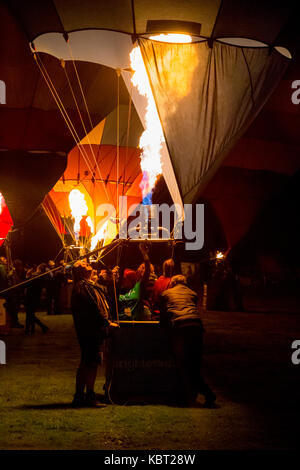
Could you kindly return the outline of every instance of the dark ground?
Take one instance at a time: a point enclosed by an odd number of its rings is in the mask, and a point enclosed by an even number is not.
[[[241,313],[208,311],[203,318],[206,330],[205,343],[205,375],[218,397],[216,409],[204,409],[200,404],[194,408],[182,408],[163,405],[144,405],[130,406],[110,405],[103,409],[71,409],[69,405],[73,396],[75,375],[79,356],[71,315],[49,316],[39,314],[50,327],[50,331],[46,336],[37,331],[34,337],[26,337],[22,331],[14,330],[14,335],[2,337],[7,344],[7,365],[0,366],[0,449],[110,449],[114,450],[153,449],[296,449],[299,444],[300,392],[300,367],[291,363],[291,343],[296,339],[300,339],[300,326],[299,315],[283,313]],[[101,393],[104,379],[102,371],[97,380],[97,391]],[[19,317],[24,323],[24,313]]]

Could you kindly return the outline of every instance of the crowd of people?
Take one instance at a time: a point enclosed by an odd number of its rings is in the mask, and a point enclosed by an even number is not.
[[[48,327],[42,323],[40,319],[36,316],[36,312],[42,308],[45,309],[48,315],[57,314],[61,313],[60,299],[62,287],[71,281],[71,273],[66,270],[66,264],[60,261],[58,265],[51,260],[47,263],[32,266],[24,265],[22,261],[17,259],[9,266],[5,257],[0,257],[0,292],[4,291],[0,296],[5,300],[4,304],[7,316],[7,322],[11,328],[24,328],[26,336],[35,334],[35,325],[38,325],[44,334],[48,331]],[[19,320],[19,313],[23,307],[26,313],[25,325],[22,325]]]
[[[163,264],[163,273],[158,279],[150,262],[147,245],[141,244],[140,249],[144,262],[135,270],[125,268],[122,273],[117,265],[113,270],[102,270],[98,275],[85,259],[74,263],[74,285],[72,299],[72,309],[77,336],[81,351],[81,361],[77,372],[76,383],[76,391],[73,402],[73,406],[104,406],[97,401],[94,389],[98,366],[101,361],[99,352],[104,340],[109,334],[111,329],[119,328],[119,321],[140,321],[159,320],[160,324],[169,331],[170,350],[174,358],[182,390],[183,404],[193,404],[198,393],[205,395],[205,406],[212,406],[217,398],[202,377],[201,366],[203,335],[203,327],[198,306],[197,294],[188,286],[186,277],[180,274],[175,276],[175,267],[172,259],[165,260]],[[115,289],[119,285],[119,290]]]
[[[206,405],[211,406],[217,398],[202,378],[201,367],[203,328],[199,310],[197,294],[188,285],[186,277],[175,273],[174,259],[168,259],[163,262],[161,275],[157,277],[154,267],[150,262],[148,245],[141,243],[139,247],[143,261],[136,270],[127,268],[121,270],[118,265],[112,269],[98,269],[98,264],[86,258],[67,265],[61,261],[58,265],[51,261],[32,267],[26,266],[19,260],[14,261],[9,270],[5,258],[0,258],[0,292],[4,291],[0,296],[5,299],[5,308],[13,328],[23,328],[19,321],[18,316],[22,303],[26,312],[25,331],[26,335],[33,335],[37,324],[44,334],[50,329],[35,315],[40,307],[42,292],[44,292],[45,309],[49,315],[60,313],[60,293],[64,285],[72,283],[71,309],[73,316],[75,329],[81,352],[81,358],[76,377],[76,390],[73,401],[73,406],[104,406],[97,401],[94,389],[98,366],[101,358],[100,351],[104,341],[110,334],[111,329],[119,327],[120,321],[151,321],[156,320],[169,331],[170,348],[175,360],[181,383],[184,387],[185,399],[188,404],[194,401],[198,392],[204,395]]]

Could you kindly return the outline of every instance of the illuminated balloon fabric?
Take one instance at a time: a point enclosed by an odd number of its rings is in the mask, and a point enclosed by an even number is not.
[[[1,58],[0,63],[0,79],[6,83],[6,105],[0,105],[0,148],[4,149],[61,151],[68,152],[73,148],[75,142],[41,73],[33,57],[26,37],[20,24],[0,2],[1,27],[0,32]],[[115,71],[101,65],[84,62],[76,62],[76,66],[92,121],[93,125],[98,124],[115,106],[115,98],[117,87],[117,76]],[[63,68],[59,60],[47,54],[39,54],[41,60],[67,111],[80,139],[84,137],[85,131],[82,124]],[[77,103],[88,131],[91,127],[74,68],[72,62],[66,62],[65,68],[77,99]],[[121,79],[120,90],[120,102],[128,104],[128,93]]]
[[[19,19],[27,35],[29,41],[33,41],[38,50],[50,53],[58,57],[69,58],[70,52],[65,42],[68,33],[75,59],[101,63],[114,67],[124,68],[129,66],[128,54],[132,47],[131,36],[135,37],[147,33],[158,32],[156,20],[175,20],[201,24],[200,35],[209,39],[228,38],[247,38],[262,42],[262,45],[285,46],[292,52],[296,28],[286,27],[293,7],[293,2],[279,2],[261,1],[215,0],[180,2],[170,0],[149,2],[145,0],[104,2],[92,0],[84,2],[59,0],[42,2],[30,1],[25,3],[18,0],[11,0],[7,3]],[[181,173],[180,163],[183,155],[176,153],[173,148],[170,156],[176,173],[170,178],[168,170],[164,175],[171,193],[176,185],[176,178],[182,198],[186,201],[192,200],[196,197],[179,177]],[[199,158],[201,170],[198,178],[194,176],[196,188],[211,177],[214,161],[220,163],[221,159],[220,155],[212,155],[209,166]],[[256,112],[263,103],[262,96],[256,103]],[[187,165],[187,173],[193,174],[193,167]],[[165,131],[169,149],[171,138]],[[164,23],[160,22],[161,32],[164,32]],[[268,18],[267,28],[265,18]],[[168,125],[162,119],[165,127]],[[163,110],[159,109],[162,116]],[[158,102],[158,108],[162,107]]]
[[[13,224],[13,222],[7,206],[4,199],[0,193],[0,246],[2,245],[9,231]]]
[[[186,1],[162,0],[114,0],[110,2],[103,0],[86,0],[82,3],[78,0],[46,0],[42,2],[35,0],[7,0],[7,4],[20,20],[26,32],[29,41],[33,41],[39,36],[50,32],[65,33],[87,30],[105,30],[116,31],[133,35],[141,35],[147,32],[158,32],[154,20],[171,20],[197,23],[201,25],[200,36],[216,38],[225,37],[249,38],[269,44],[284,46],[289,45],[295,34],[293,30],[285,31],[285,36],[280,33],[290,16],[295,2],[286,0],[277,2],[266,0],[246,0],[242,2],[238,0],[192,0]],[[149,19],[152,23],[148,23]],[[161,32],[165,32],[162,28]]]
[[[34,212],[43,201],[44,197],[51,189],[66,167],[67,159],[65,155],[50,153],[31,153],[19,151],[3,151],[0,155],[0,190],[4,196],[8,208],[14,223],[15,228],[22,228],[26,222],[30,219]]]
[[[62,151],[66,146],[66,142],[62,145],[61,134],[62,120],[55,104],[44,84],[28,47],[28,43],[25,36],[16,20],[11,16],[1,2],[0,7],[1,17],[0,40],[1,49],[0,72],[0,77],[6,84],[6,104],[0,104],[0,146],[2,150],[0,158],[0,190],[4,196],[15,227],[20,228],[28,221],[43,199],[64,170],[66,163],[66,155],[56,153],[59,147]],[[59,68],[57,59],[49,58],[52,65],[56,62],[55,69]],[[60,142],[58,147],[55,143],[55,135]]]
[[[112,168],[112,163],[115,159],[116,149],[110,146],[102,146],[101,151],[104,160],[101,165],[101,169],[104,179],[108,177],[107,181],[100,182],[96,176],[95,183],[86,166],[85,162],[81,162],[81,168],[82,170],[80,183],[78,185],[77,174],[78,153],[76,149],[69,154],[68,161],[68,166],[64,175],[64,183],[61,178],[51,192],[51,196],[61,215],[68,216],[70,212],[68,197],[70,191],[75,188],[79,189],[82,193],[87,193],[92,203],[93,211],[91,214],[93,220],[96,209],[102,204],[112,204],[117,209],[117,203],[116,164]],[[119,168],[120,170],[120,179],[118,191],[119,196],[126,195],[128,206],[139,203],[142,198],[141,192],[139,185],[141,179],[141,175],[139,167],[139,149],[129,149],[129,151],[121,147],[119,154],[120,162]],[[95,224],[100,220],[96,214]],[[85,149],[90,155],[90,148]],[[89,175],[85,177],[84,174],[85,170]],[[124,166],[127,157],[129,162]],[[125,180],[124,177],[124,169],[125,171]],[[104,158],[107,154],[107,159]]]
[[[254,38],[267,44],[293,46],[293,35],[296,31],[291,28],[286,28],[287,35],[282,34],[282,27],[287,21],[290,11],[291,2],[275,2],[265,2],[211,1],[203,2],[194,1],[188,2],[154,1],[150,3],[142,1],[114,2],[108,5],[104,2],[72,2],[72,9],[69,2],[60,1],[52,2],[9,2],[10,6],[16,10],[30,40],[34,39],[39,35],[51,31],[64,32],[75,31],[70,34],[71,42],[75,39],[76,31],[81,29],[80,34],[87,34],[86,28],[102,28],[140,34],[145,32],[148,19],[176,19],[186,21],[195,21],[201,23],[201,35],[209,37],[243,37]],[[99,42],[95,41],[83,46],[85,57],[92,53],[91,48],[98,47]],[[109,35],[110,31],[99,31],[101,33]],[[128,39],[128,49],[130,49],[130,37]],[[34,5],[35,16],[31,14]],[[267,28],[265,20],[266,16],[268,20]],[[42,35],[35,42],[43,39]],[[134,8],[134,17],[133,15],[132,4]],[[39,18],[38,22],[33,18]],[[133,19],[135,17],[135,27]]]
[[[202,193],[202,200],[212,204],[221,222],[229,247],[234,247],[249,230],[259,214],[270,200],[285,188],[288,180],[300,170],[300,136],[299,132],[300,124],[300,105],[294,105],[290,97],[293,91],[292,84],[300,75],[300,57],[298,53],[284,75],[279,85],[260,113],[242,137],[228,154],[221,167]]]
[[[4,174],[0,175],[0,191],[3,191],[16,226],[22,226],[33,213],[64,170],[66,161],[66,153],[74,147],[74,140],[68,129],[37,65],[30,50],[27,39],[20,25],[2,2],[0,8],[1,17],[0,40],[1,53],[0,68],[0,78],[6,83],[6,104],[0,105],[0,137],[1,159],[10,182],[14,177],[15,194],[12,194],[12,186],[7,185],[4,179]],[[114,109],[117,84],[117,76],[115,71],[101,65],[81,62],[77,62],[76,66],[94,126]],[[58,92],[80,138],[84,137],[85,133],[74,102],[64,71],[59,60],[46,54],[39,54]],[[66,62],[65,67],[77,98],[77,102],[87,129],[91,128],[72,62]],[[120,104],[129,103],[128,93],[122,79],[120,79]],[[17,162],[20,157],[20,170],[26,159],[25,172],[19,171]]]
[[[276,51],[271,52],[266,48],[242,48],[216,42],[211,49],[206,42],[179,45],[173,44],[156,43],[142,38],[140,44],[161,119],[176,178],[184,202],[191,203],[195,202],[228,152],[245,131],[274,90],[289,63],[289,59],[285,58]]]
[[[205,228],[208,232],[205,245],[209,244],[214,235],[211,231],[210,207],[212,207],[221,223],[220,228],[227,240],[227,248],[233,248],[247,233],[259,215],[276,194],[284,189],[286,184],[300,168],[300,136],[299,132],[300,124],[300,105],[293,104],[291,97],[294,90],[291,84],[300,77],[300,55],[298,54],[290,65],[276,89],[259,114],[242,137],[231,150],[219,169],[206,187],[198,202],[205,202]],[[162,201],[166,199],[165,195],[159,195],[156,201]],[[216,244],[216,249],[224,245]]]
[[[56,231],[59,236],[59,237],[63,238],[63,235],[66,235],[66,230],[63,223],[61,219],[61,216],[59,212],[50,195],[51,194],[47,194],[41,206],[44,211],[49,219],[52,225]]]
[[[76,188],[85,193],[90,215],[97,225],[101,218],[97,216],[97,207],[102,204],[113,204],[117,209],[117,196],[126,195],[128,207],[141,201],[142,197],[139,185],[141,179],[140,160],[140,151],[137,147],[143,128],[132,104],[131,111],[128,106],[122,105],[119,110],[119,146],[117,150],[117,109],[113,110],[83,141],[84,143],[81,147],[85,154],[85,158],[76,146],[68,155],[68,164],[63,176],[53,189],[51,196],[62,216],[67,216],[70,211],[68,197],[69,192]],[[129,116],[129,131],[127,130]]]

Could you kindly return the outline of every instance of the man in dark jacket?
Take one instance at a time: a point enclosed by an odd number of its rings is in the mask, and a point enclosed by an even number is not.
[[[44,286],[44,279],[42,275],[46,272],[46,264],[42,263],[37,267],[35,271],[32,269],[27,270],[26,279],[32,279],[30,283],[26,286],[25,299],[24,298],[26,312],[25,331],[25,335],[33,335],[35,331],[35,325],[37,324],[41,329],[43,333],[48,333],[49,328],[37,318],[35,314],[39,308],[40,304],[42,290]]]
[[[10,316],[13,328],[24,328],[19,322],[18,315],[21,303],[23,299],[24,291],[23,286],[11,290],[7,293],[6,298],[6,308],[9,316]],[[8,286],[12,287],[21,283],[25,280],[25,272],[23,266],[22,260],[14,260],[12,268],[7,275]]]
[[[162,326],[170,327],[172,352],[176,361],[180,382],[181,391],[184,399],[184,403],[193,404],[196,398],[198,393],[204,395],[205,399],[205,406],[212,406],[217,398],[203,378],[201,372],[201,365],[203,338],[203,326],[197,306],[197,294],[186,285],[186,278],[180,274],[171,278],[170,288],[164,291],[161,296],[160,315],[160,321]]]
[[[81,351],[81,361],[77,371],[76,380],[76,391],[73,401],[73,406],[103,406],[101,403],[97,402],[94,390],[94,386],[97,374],[98,366],[101,361],[100,352],[100,348],[106,336],[106,327],[118,327],[118,324],[111,322],[109,318],[109,311],[107,301],[102,291],[90,280],[93,268],[84,261],[79,261],[74,264],[73,271],[74,285],[72,294],[71,305],[75,328]]]

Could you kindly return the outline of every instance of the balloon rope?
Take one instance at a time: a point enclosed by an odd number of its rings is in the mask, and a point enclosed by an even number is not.
[[[88,157],[84,148],[79,145],[80,140],[75,128],[64,106],[46,69],[44,65],[39,57],[38,53],[34,53],[34,57],[41,73],[44,78],[47,85],[61,113],[71,134],[83,157],[85,161],[90,172],[92,173],[92,169],[90,167]]]
[[[76,242],[76,239],[74,234],[72,224],[71,226],[67,220],[67,218],[65,215],[64,220],[65,229],[66,227],[69,233],[72,238],[73,241]]]
[[[127,165],[128,155],[129,144],[130,126],[131,121],[132,103],[132,94],[133,84],[131,81],[131,86],[129,99],[128,114],[127,128],[126,141],[126,145],[125,162],[124,166],[123,183],[123,190],[122,195],[124,195],[125,189],[125,178],[126,174],[125,173]]]
[[[114,244],[108,251],[105,251],[105,253],[100,255],[97,259],[101,261],[102,259],[103,258],[107,256],[109,254],[115,249],[118,247],[119,247],[120,243],[116,243],[118,244]],[[107,248],[111,245],[115,240],[114,241],[110,243],[110,245],[107,245]],[[105,248],[105,247],[106,246],[102,247]]]
[[[107,198],[107,201],[109,201],[109,197],[104,180],[101,173],[95,154],[94,150],[91,144],[89,136],[89,133],[86,128],[77,100],[71,83],[64,63],[62,63],[62,67],[63,67],[72,96],[75,103],[76,107],[78,113],[88,142],[91,153],[95,162],[99,173],[100,179],[103,185],[104,190]],[[76,65],[74,61],[74,67],[76,71]],[[89,159],[91,165],[92,167],[92,163]],[[85,99],[84,97],[84,101],[86,102]],[[79,76],[78,79],[79,81]]]
[[[117,199],[116,197],[117,201],[116,200],[117,206],[117,217],[121,218],[120,217],[119,208],[119,153],[120,133],[120,70],[118,70],[117,73]]]
[[[117,295],[115,279],[114,274],[113,276],[113,280],[114,292],[115,304],[116,308],[117,322],[119,325],[119,313],[118,304]]]
[[[12,286],[1,291],[0,292],[1,295],[6,292],[10,291],[19,287],[30,283],[30,282],[47,275],[49,275],[49,273],[52,273],[62,269],[62,265],[51,270],[47,271],[43,273],[32,277],[26,280]]]
[[[74,91],[67,72],[64,61],[61,61],[61,64],[63,69],[69,86],[75,105],[82,124],[84,131],[88,141],[91,152],[93,155],[93,149],[90,142],[87,129],[86,128],[80,109],[75,95]]]
[[[70,43],[70,41],[67,42],[67,43],[72,61],[75,72],[78,82],[83,99],[90,123],[91,127],[92,130],[94,126],[92,122],[92,121],[87,104],[85,96],[83,90],[79,75],[77,69],[75,61],[73,55]]]
[[[127,183],[126,180],[126,172],[128,157],[129,142],[130,128],[131,117],[132,105],[132,96],[133,84],[131,81],[131,87],[129,97],[128,115],[127,124],[126,142],[126,146],[125,161],[123,167],[123,177],[122,192],[122,196],[124,196],[125,192],[125,187]],[[127,217],[127,213],[123,215],[123,197],[121,201],[120,216],[120,224],[123,217]],[[129,177],[128,181],[131,178]]]
[[[79,86],[83,99],[87,114],[90,122],[91,127],[91,131],[94,127],[88,107],[87,103],[80,79],[75,61],[73,55],[70,43],[70,41],[67,42],[75,73],[78,81]],[[92,155],[94,159],[95,163],[95,166],[97,169],[103,184],[104,190],[108,201],[109,201],[109,197],[104,180],[103,176],[102,176],[100,168],[97,160],[93,150],[91,148],[92,152]],[[89,143],[89,138],[87,133],[86,131],[87,138]]]
[[[21,286],[28,284],[33,281],[39,278],[49,275],[49,273],[53,273],[64,268],[60,266],[58,267],[57,267],[40,274],[27,279],[26,280],[12,286],[0,291],[0,295],[2,296],[2,294],[15,289]],[[72,259],[72,261],[68,264],[72,265],[77,261],[84,258],[87,258],[96,252],[100,251],[101,249],[101,252],[104,247],[103,248],[95,250],[84,255],[79,257],[78,259]],[[115,244],[114,241],[110,243],[110,245],[107,245],[107,249],[111,245],[113,245],[112,248],[99,258],[97,259],[101,260],[105,256],[112,251],[119,245],[120,241],[118,240],[119,243]]]
[[[52,225],[62,242],[63,242],[63,237],[61,233],[60,232],[59,228],[55,222],[55,213],[52,209],[51,207],[47,206],[47,208],[44,204],[44,200],[42,204],[43,209]]]

